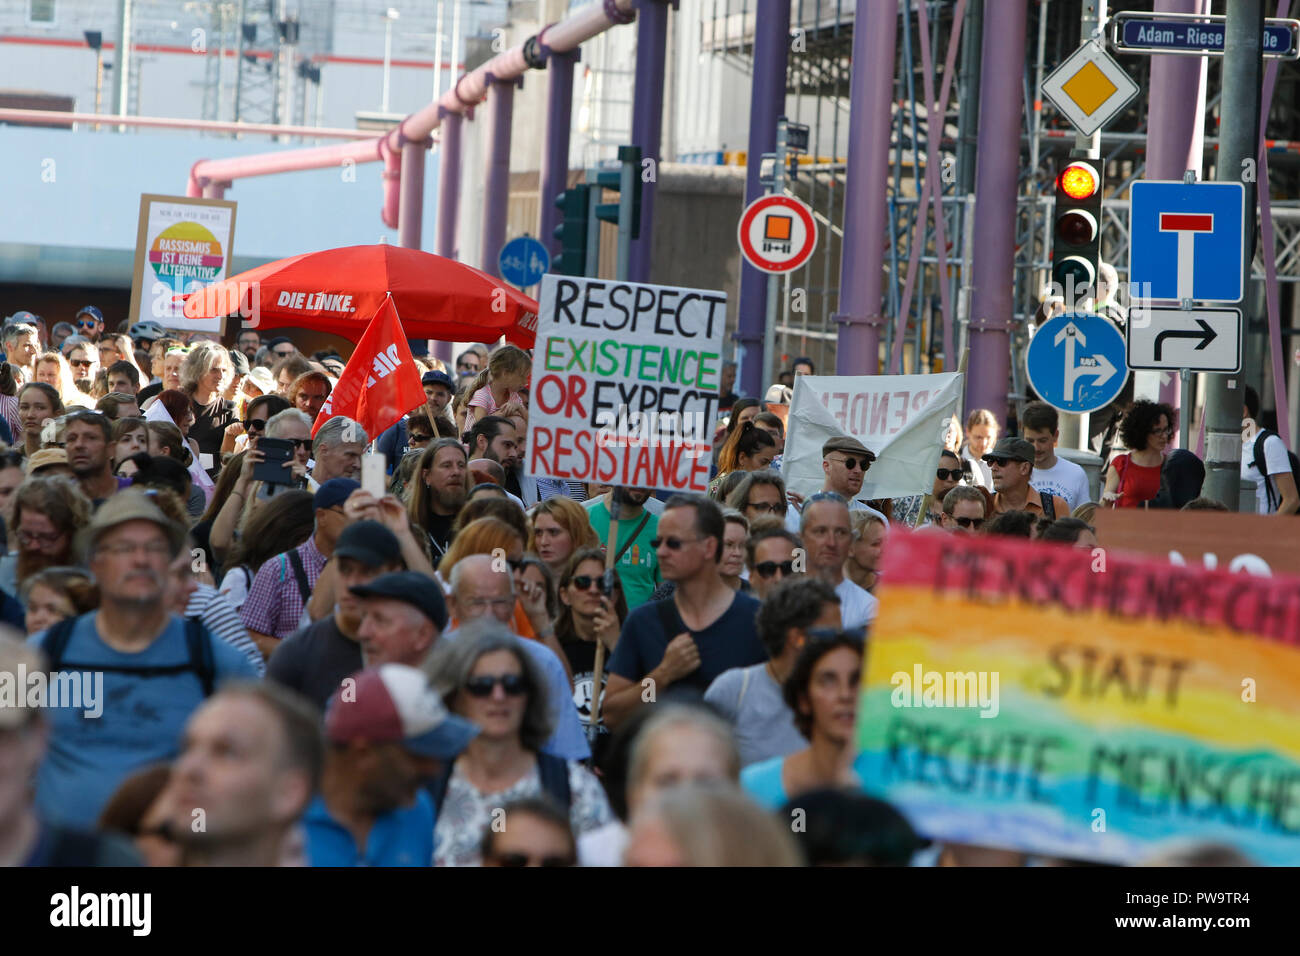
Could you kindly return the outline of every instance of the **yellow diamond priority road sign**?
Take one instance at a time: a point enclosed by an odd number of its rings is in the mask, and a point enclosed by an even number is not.
[[[1090,135],[1108,124],[1138,92],[1139,87],[1099,44],[1085,43],[1069,57],[1043,81],[1042,92],[1075,127],[1082,135]]]

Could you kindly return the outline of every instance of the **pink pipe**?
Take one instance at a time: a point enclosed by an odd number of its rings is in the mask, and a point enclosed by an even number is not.
[[[373,138],[374,134],[368,131],[327,128],[207,121],[157,117],[122,116],[103,114],[0,108],[0,122],[29,123],[39,125],[61,125],[76,123],[155,128],[275,135],[279,136],[288,135],[310,138],[364,139]]]
[[[238,178],[336,166],[348,161],[356,163],[376,161],[382,158],[380,139],[370,139],[360,142],[213,160],[199,160],[191,169],[187,195],[199,197],[206,182],[230,182]]]
[[[389,229],[397,229],[399,224],[401,166],[402,149],[393,149],[386,139],[380,139],[379,148],[384,160],[383,187],[384,199],[381,216],[383,222]]]

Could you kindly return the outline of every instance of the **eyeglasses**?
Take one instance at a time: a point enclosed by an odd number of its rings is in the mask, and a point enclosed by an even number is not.
[[[500,684],[505,694],[509,696],[518,696],[527,692],[527,683],[524,677],[518,674],[507,674],[494,676],[484,675],[470,678],[465,682],[464,689],[474,697],[485,698],[491,696],[496,685]]]
[[[606,594],[610,593],[610,589],[606,585],[603,576],[592,577],[587,575],[580,575],[574,577],[571,582],[573,586],[580,590],[591,590],[593,587],[601,593]]]
[[[963,475],[963,471],[961,468],[951,469],[938,468],[936,473],[939,480],[950,480],[959,481]]]
[[[755,565],[754,570],[765,580],[773,577],[779,569],[783,577],[788,577],[794,573],[794,566],[793,561],[780,562],[768,561],[764,561]]]
[[[971,530],[979,528],[984,523],[984,519],[978,519],[966,517],[954,517],[951,519],[962,528]]]
[[[683,539],[675,537],[668,537],[666,538],[656,537],[650,540],[651,547],[657,550],[662,545],[666,545],[670,550],[675,551],[680,550],[685,544],[698,542],[700,538],[690,539]]]
[[[512,596],[508,598],[479,598],[469,599],[463,602],[467,609],[475,613],[481,612],[489,609],[506,611],[514,608],[515,600]]]
[[[843,459],[832,459],[830,460],[842,461],[847,470],[854,471],[860,466],[864,471],[870,466],[870,460],[866,458],[847,457]]]
[[[568,867],[574,866],[576,861],[570,856],[547,856],[535,857],[520,853],[493,853],[490,859],[500,867],[526,867],[533,865],[545,868]]]
[[[1164,428],[1155,427],[1151,430],[1150,434],[1155,435],[1161,435],[1172,436],[1174,430],[1172,426],[1168,426]]]
[[[753,510],[761,513],[778,514],[783,513],[786,509],[783,504],[750,503],[746,505],[746,510]]]
[[[64,532],[44,533],[40,533],[30,532],[19,529],[17,533],[21,543],[30,546],[35,545],[50,546],[55,544],[64,536]]]

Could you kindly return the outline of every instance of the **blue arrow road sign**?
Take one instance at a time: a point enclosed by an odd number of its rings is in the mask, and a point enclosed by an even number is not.
[[[550,269],[550,255],[542,242],[530,236],[523,236],[512,240],[503,246],[499,256],[499,265],[501,277],[519,288],[525,288],[537,284]]]
[[[1122,389],[1128,377],[1124,337],[1108,319],[1092,313],[1070,313],[1058,316],[1041,325],[1030,342],[1026,355],[1027,370],[1030,384],[1044,401],[1063,412],[1080,413],[1098,410],[1113,401]]]
[[[1130,277],[1133,298],[1143,300],[1241,302],[1245,246],[1244,217],[1245,189],[1241,182],[1212,182],[1196,183],[1139,181],[1132,183],[1130,195]]]

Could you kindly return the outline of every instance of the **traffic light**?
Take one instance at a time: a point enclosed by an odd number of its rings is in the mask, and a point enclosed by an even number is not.
[[[596,206],[597,219],[619,225],[623,214],[627,213],[630,238],[639,238],[642,185],[640,173],[641,149],[637,146],[622,146],[617,150],[621,169],[600,171],[595,176],[596,187],[619,192],[619,202],[601,203]]]
[[[561,241],[561,253],[553,259],[552,272],[560,274],[581,276],[586,274],[589,220],[589,197],[590,185],[578,184],[559,194],[555,201],[557,208],[561,209],[562,221],[555,227],[554,238]]]
[[[1076,311],[1094,291],[1099,269],[1104,177],[1100,160],[1071,160],[1057,176],[1054,221],[1052,279],[1064,298],[1067,311]]]

